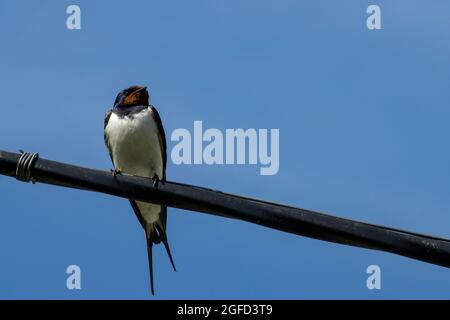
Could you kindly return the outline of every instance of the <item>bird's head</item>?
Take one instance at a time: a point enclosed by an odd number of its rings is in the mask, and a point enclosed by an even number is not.
[[[114,108],[122,108],[134,106],[141,106],[139,105],[148,106],[149,104],[149,95],[146,87],[138,86],[132,86],[123,90],[118,94],[114,103]]]

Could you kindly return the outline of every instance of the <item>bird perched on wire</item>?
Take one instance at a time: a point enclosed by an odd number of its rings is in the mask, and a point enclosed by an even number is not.
[[[104,139],[114,166],[112,172],[115,176],[121,173],[151,178],[156,187],[160,181],[164,182],[166,178],[166,165],[167,161],[165,132],[159,115],[155,107],[149,104],[149,95],[146,87],[132,86],[118,93],[113,108],[106,113],[104,123]],[[151,291],[154,295],[154,288],[152,254],[152,246],[161,242],[164,244],[172,266],[176,270],[166,235],[167,207],[160,205],[130,200],[132,208],[145,231],[147,246],[151,287]]]

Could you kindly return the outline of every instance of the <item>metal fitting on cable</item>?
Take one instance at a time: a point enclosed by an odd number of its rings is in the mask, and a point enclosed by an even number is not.
[[[22,155],[21,156],[18,161],[16,169],[16,179],[20,181],[28,182],[32,181],[32,183],[35,183],[35,179],[32,176],[31,170],[34,163],[39,157],[39,153],[31,153],[25,152],[21,150]]]

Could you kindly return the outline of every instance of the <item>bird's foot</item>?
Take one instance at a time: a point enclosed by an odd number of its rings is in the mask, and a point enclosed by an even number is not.
[[[154,188],[158,188],[158,185],[161,180],[160,179],[157,174],[154,174],[152,178],[151,178],[153,182],[153,186]]]
[[[122,174],[122,170],[119,168],[113,168],[115,169],[110,169],[111,172],[114,177],[118,176],[116,175],[120,175]]]

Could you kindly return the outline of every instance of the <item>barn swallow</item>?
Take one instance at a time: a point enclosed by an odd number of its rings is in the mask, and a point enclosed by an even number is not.
[[[113,174],[126,174],[151,178],[156,186],[159,181],[165,182],[166,177],[167,150],[165,134],[161,119],[155,107],[149,104],[149,95],[146,87],[132,86],[118,93],[113,108],[106,113],[104,123],[104,139],[114,166]],[[147,248],[150,276],[151,291],[154,295],[154,288],[152,254],[152,248],[153,244],[163,243],[173,268],[176,271],[167,238],[166,230],[167,216],[167,207],[160,205],[130,200],[132,208],[145,232]]]

